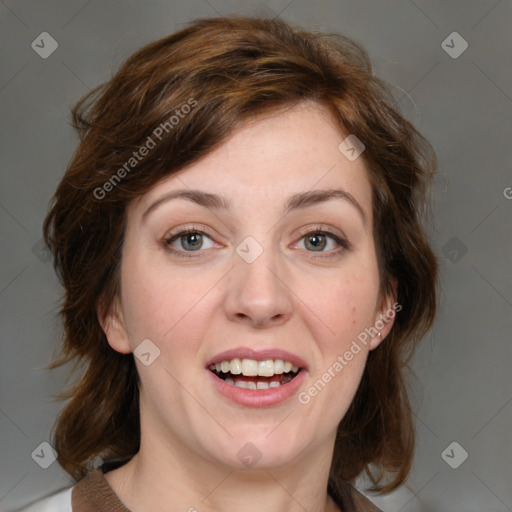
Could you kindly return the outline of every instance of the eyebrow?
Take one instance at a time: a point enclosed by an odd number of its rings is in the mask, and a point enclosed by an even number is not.
[[[286,214],[292,211],[302,209],[334,199],[340,199],[346,201],[356,208],[360,214],[365,225],[366,225],[366,215],[363,208],[353,195],[346,191],[341,189],[319,189],[298,193],[293,195],[289,198],[284,207],[283,214]],[[174,199],[185,199],[207,208],[231,210],[231,202],[222,196],[204,191],[188,189],[186,190],[175,190],[161,196],[146,209],[142,216],[142,220],[151,212],[164,203]]]

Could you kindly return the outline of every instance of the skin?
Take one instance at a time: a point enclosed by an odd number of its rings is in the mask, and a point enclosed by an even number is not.
[[[300,355],[309,365],[302,391],[307,390],[347,350],[360,332],[371,326],[392,306],[395,297],[380,297],[378,268],[372,230],[371,188],[363,157],[350,162],[337,148],[346,135],[342,133],[327,110],[309,102],[245,123],[224,144],[180,173],[165,178],[128,206],[126,235],[122,255],[120,296],[102,322],[111,348],[123,353],[133,352],[143,339],[150,339],[162,353],[149,367],[136,360],[141,382],[141,450],[127,465],[106,474],[107,481],[131,512],[181,510],[214,511],[319,511],[338,510],[326,491],[336,431],[357,390],[368,354],[388,335],[392,320],[351,360],[308,404],[300,404],[296,396],[277,406],[258,409],[237,405],[220,396],[210,383],[205,365],[209,359],[223,351],[242,346],[258,349],[281,348]],[[284,203],[294,193],[333,188],[348,191],[363,208],[366,221],[349,201],[334,199],[282,215]],[[231,211],[203,207],[183,198],[163,202],[142,218],[149,205],[171,191],[190,188],[221,194],[233,204]],[[200,249],[193,252],[186,236],[179,238],[166,245],[171,234],[190,227],[209,230]],[[264,251],[253,263],[246,263],[235,250],[247,236],[252,236]],[[237,457],[237,451],[251,441],[263,456],[253,468],[247,469]],[[349,241],[348,250],[327,236],[316,250],[310,239],[321,227]]]

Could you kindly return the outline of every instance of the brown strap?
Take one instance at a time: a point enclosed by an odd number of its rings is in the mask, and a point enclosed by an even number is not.
[[[73,487],[71,499],[72,499],[72,508],[73,512],[130,512],[119,499],[110,486],[104,476],[102,471],[98,468],[81,480]]]

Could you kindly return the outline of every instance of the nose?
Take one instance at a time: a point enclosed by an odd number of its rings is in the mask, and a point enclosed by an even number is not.
[[[234,267],[228,275],[227,290],[224,303],[226,314],[231,321],[245,323],[250,326],[259,329],[283,324],[291,318],[293,303],[293,294],[291,290],[288,276],[284,265],[280,265],[281,260],[276,252],[267,247],[255,260],[249,263],[236,253],[233,255]]]

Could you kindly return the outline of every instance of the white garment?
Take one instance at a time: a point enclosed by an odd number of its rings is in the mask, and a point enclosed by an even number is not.
[[[11,512],[72,512],[72,506],[71,495],[73,487],[65,489],[57,493],[39,500],[23,508]]]

